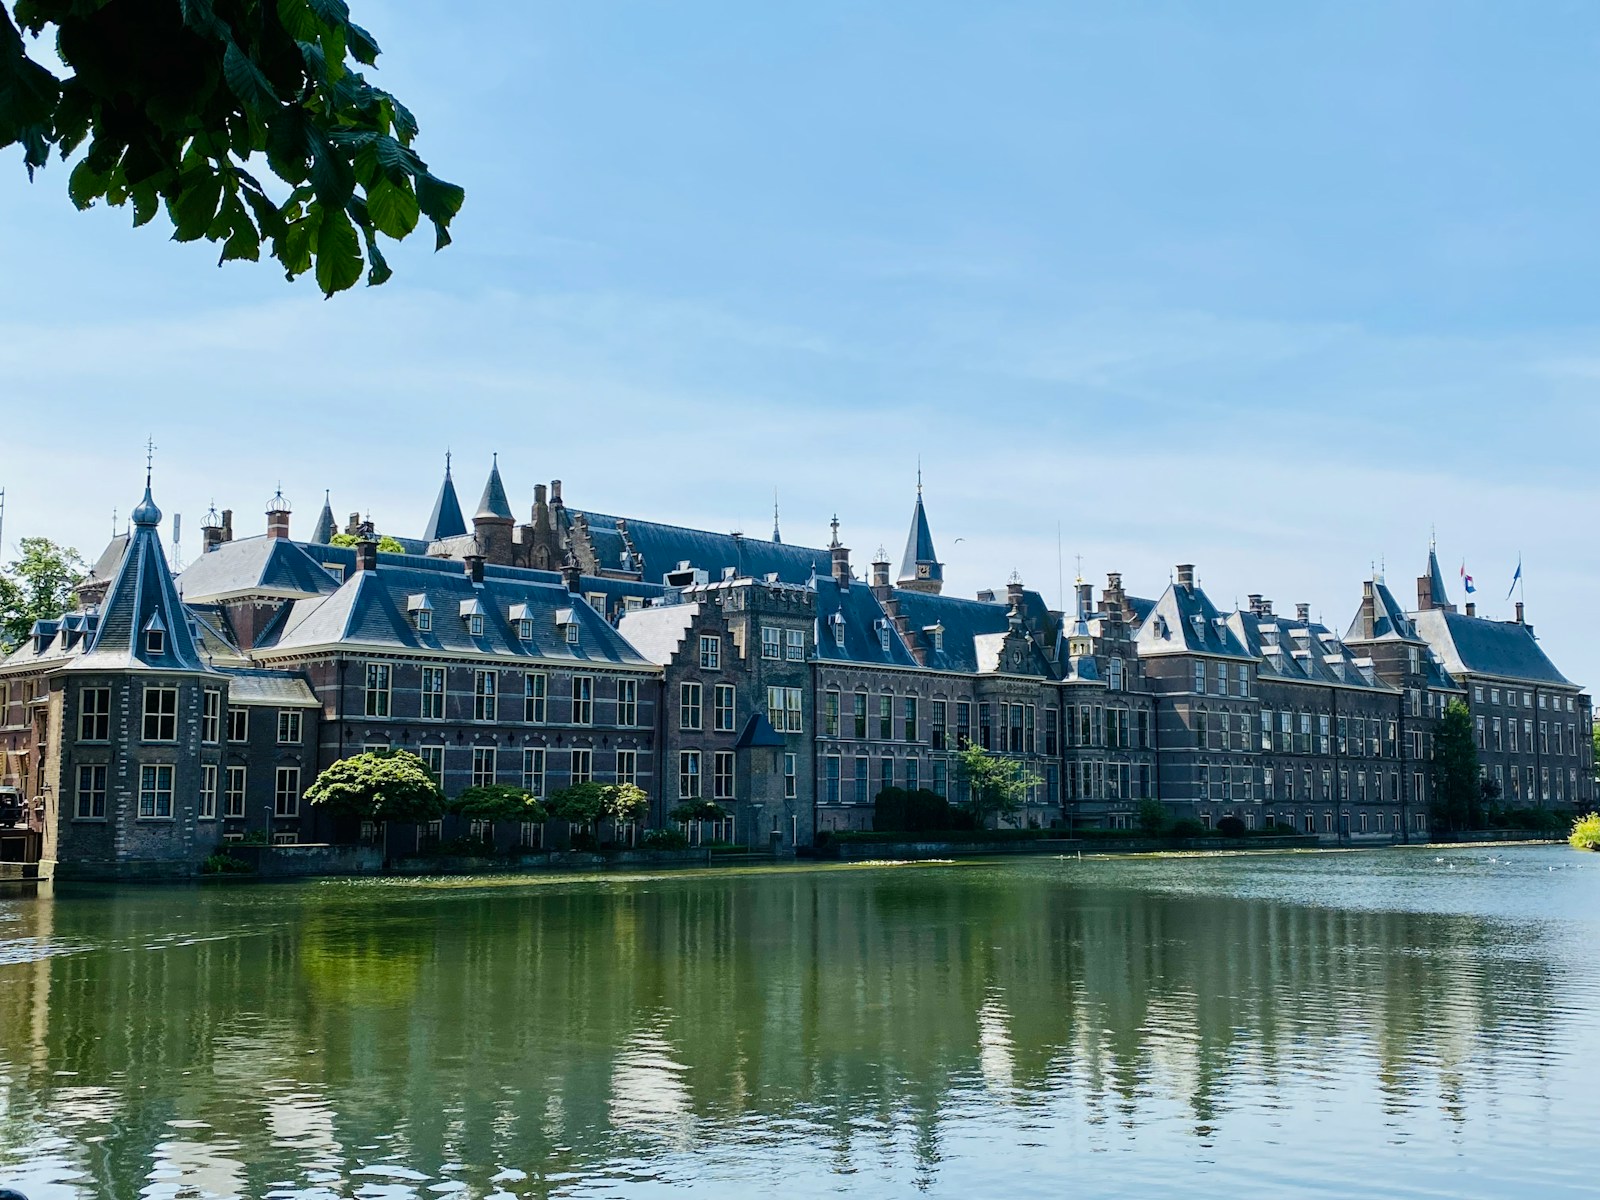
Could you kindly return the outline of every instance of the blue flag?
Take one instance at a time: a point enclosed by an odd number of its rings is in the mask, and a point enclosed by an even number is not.
[[[1506,597],[1508,601],[1515,590],[1522,577],[1522,565],[1521,567],[1520,557]]]

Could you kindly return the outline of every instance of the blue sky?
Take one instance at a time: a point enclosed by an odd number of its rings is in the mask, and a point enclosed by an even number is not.
[[[517,508],[552,477],[580,507],[765,532],[776,487],[787,540],[822,545],[834,510],[857,561],[903,546],[920,453],[932,526],[954,591],[1000,584],[1013,569],[1055,598],[1059,522],[1068,578],[1120,569],[1135,592],[1157,595],[1175,562],[1191,561],[1219,604],[1257,591],[1345,626],[1373,561],[1409,599],[1434,525],[1449,581],[1464,558],[1494,616],[1521,553],[1531,621],[1569,676],[1600,681],[1600,648],[1583,635],[1596,568],[1594,454],[1600,359],[1600,8],[1584,4],[989,4],[479,3],[353,2],[385,50],[379,77],[419,114],[423,156],[469,192],[453,247],[435,256],[423,237],[394,253],[395,281],[328,301],[266,266],[216,268],[214,249],[174,244],[117,210],[72,211],[58,167],[28,185],[16,148],[0,153],[0,390],[5,410],[6,541],[46,532],[93,555],[137,497],[146,434],[158,442],[158,500],[192,527],[212,499],[250,533],[279,480],[307,523],[331,487],[336,511],[370,510],[381,529],[413,534],[425,520],[448,444],[470,503],[496,450]]]

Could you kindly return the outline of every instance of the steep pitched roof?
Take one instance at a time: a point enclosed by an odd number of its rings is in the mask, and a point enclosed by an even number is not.
[[[1186,653],[1239,658],[1255,658],[1199,586],[1186,587],[1173,582],[1155,603],[1140,625],[1136,638],[1138,653],[1143,656],[1176,653]]]
[[[494,460],[474,519],[496,518],[501,519],[514,519],[498,467],[497,455]]]
[[[1379,681],[1368,660],[1358,658],[1335,633],[1320,623],[1289,618],[1278,614],[1260,614],[1239,610],[1229,615],[1228,621],[1237,638],[1258,660],[1258,672],[1265,677],[1274,677],[1287,682],[1301,682],[1389,691],[1393,689]]]
[[[700,610],[699,603],[684,603],[643,608],[623,615],[618,624],[618,631],[625,640],[648,661],[663,665],[669,663],[680,647],[687,631]]]
[[[804,584],[815,570],[826,570],[831,558],[829,551],[728,533],[723,534],[625,517],[627,536],[640,560],[641,578],[659,586],[666,574],[677,569],[682,562],[706,572],[709,581],[717,582],[730,567],[735,577],[762,579],[775,574],[779,582]],[[604,568],[617,568],[627,548],[616,516],[583,511],[597,556]],[[581,515],[577,510],[567,510],[574,516]]]
[[[1373,580],[1374,615],[1373,628],[1370,635],[1365,634],[1362,628],[1362,614],[1359,609],[1346,634],[1346,641],[1363,642],[1390,639],[1408,641],[1422,641],[1414,625],[1383,580]]]
[[[1561,674],[1539,646],[1529,626],[1512,622],[1501,622],[1439,609],[1415,613],[1412,618],[1421,637],[1426,640],[1452,675],[1479,674],[1538,683],[1575,686]]]
[[[919,665],[868,587],[858,583],[842,590],[831,576],[815,576],[811,583],[815,598],[816,623],[815,642],[819,660],[911,667]],[[880,633],[885,627],[888,633],[886,649]],[[842,645],[836,631],[843,629]]]
[[[429,542],[465,534],[467,530],[451,475],[448,453],[444,478],[429,519],[423,533],[423,540]]]
[[[1445,607],[1449,604],[1442,573],[1439,565],[1434,547],[1430,545],[1428,560],[1428,576],[1432,602],[1435,607]]]
[[[69,665],[69,670],[142,669],[176,671],[207,671],[190,618],[180,599],[157,532],[162,513],[153,501],[148,483],[142,502],[134,511],[130,541],[101,609],[100,617],[80,656]],[[151,633],[160,631],[157,652],[152,652]]]
[[[261,536],[223,543],[192,561],[177,581],[186,602],[197,603],[250,594],[258,594],[288,598],[332,593],[340,582],[321,565],[322,561],[346,561],[342,548],[294,542],[289,539]],[[313,558],[308,546],[320,557]]]
[[[899,583],[905,583],[919,579],[942,581],[942,564],[938,562],[922,498],[921,488],[919,483],[911,524],[898,578]],[[926,573],[919,575],[918,567],[927,567]]]
[[[980,659],[985,653],[992,659],[991,646],[980,649],[979,638],[999,636],[1002,640],[1009,627],[1008,611],[1004,604],[898,589],[894,594],[912,630],[926,631],[931,627],[942,627],[942,650],[935,647],[931,638],[925,639],[928,648],[926,665],[931,669],[970,673],[994,668],[981,666]]]
[[[325,501],[310,539],[311,543],[326,545],[330,543],[337,530],[337,525],[332,511],[330,494],[325,491]]]

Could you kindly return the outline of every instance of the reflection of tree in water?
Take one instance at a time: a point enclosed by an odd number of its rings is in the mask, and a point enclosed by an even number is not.
[[[504,1166],[531,1173],[519,1187],[542,1195],[569,1169],[739,1139],[804,1135],[840,1163],[904,1152],[925,1186],[937,1176],[947,1124],[978,1112],[1044,1110],[1074,1095],[1088,1119],[1137,1124],[1156,1096],[1181,1104],[1204,1140],[1248,1080],[1275,1093],[1363,1048],[1390,1113],[1432,1098],[1464,1107],[1474,1093],[1448,1082],[1505,1027],[1538,1031],[1547,1018],[1552,969],[1535,955],[1499,956],[1495,926],[1470,918],[1306,908],[1262,901],[1077,887],[1028,869],[967,867],[696,876],[608,885],[458,888],[352,885],[162,893],[162,899],[57,902],[52,936],[101,949],[0,970],[0,1057],[15,1130],[50,1123],[56,1071],[75,1071],[73,1087],[107,1089],[115,1112],[87,1124],[107,1137],[83,1162],[105,1192],[137,1190],[174,1119],[204,1121],[236,1142],[252,1193],[296,1172],[402,1160],[429,1172],[452,1160],[475,1188]],[[45,1027],[27,995],[49,994]]]

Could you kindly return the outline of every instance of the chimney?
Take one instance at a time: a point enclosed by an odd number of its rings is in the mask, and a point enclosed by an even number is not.
[[[364,525],[356,545],[357,572],[375,572],[377,564],[378,541],[370,525]]]
[[[552,505],[559,507],[563,505],[562,494],[562,484],[560,480],[552,480],[550,487],[550,501]]]
[[[563,565],[561,571],[563,581],[569,593],[576,595],[581,592],[581,568],[570,556]]]
[[[351,535],[360,536],[362,523],[361,517],[359,512],[353,512],[349,514],[349,518],[344,532]]]
[[[269,538],[287,539],[289,535],[290,504],[283,497],[280,490],[268,503],[266,511],[267,525],[266,531]]]
[[[1296,603],[1296,620],[1303,622],[1309,622],[1310,616],[1308,602]]]
[[[209,511],[201,528],[203,548],[203,552],[210,552],[214,550],[222,543],[224,530],[220,519],[214,508]]]
[[[1178,564],[1176,567],[1177,585],[1187,591],[1192,591],[1194,587],[1194,564]]]
[[[233,539],[233,514],[231,509],[225,509],[222,513],[222,542],[231,542]]]
[[[841,591],[848,590],[851,582],[851,574],[848,548],[841,544],[838,536],[839,522],[836,514],[830,523],[832,534],[830,544],[831,566],[833,579]]]
[[[1476,613],[1476,604],[1472,600],[1465,603],[1465,615],[1469,617],[1475,617]]]
[[[1249,606],[1249,610],[1252,615],[1259,616],[1262,614],[1262,596],[1259,594],[1249,594],[1247,598]]]
[[[870,565],[870,584],[874,594],[879,596],[880,601],[888,595],[890,587],[889,578],[889,564],[885,550],[881,545]]]
[[[465,571],[473,585],[482,585],[484,578],[484,570],[485,558],[481,553],[469,553],[463,557]]]
[[[1273,605],[1273,601],[1269,598],[1263,597],[1261,603],[1261,616],[1269,618],[1274,617]]]
[[[1515,623],[1519,625],[1525,625],[1524,603],[1520,600],[1515,603]]]
[[[1434,607],[1432,596],[1431,579],[1426,575],[1417,578],[1418,611],[1429,611]]]

